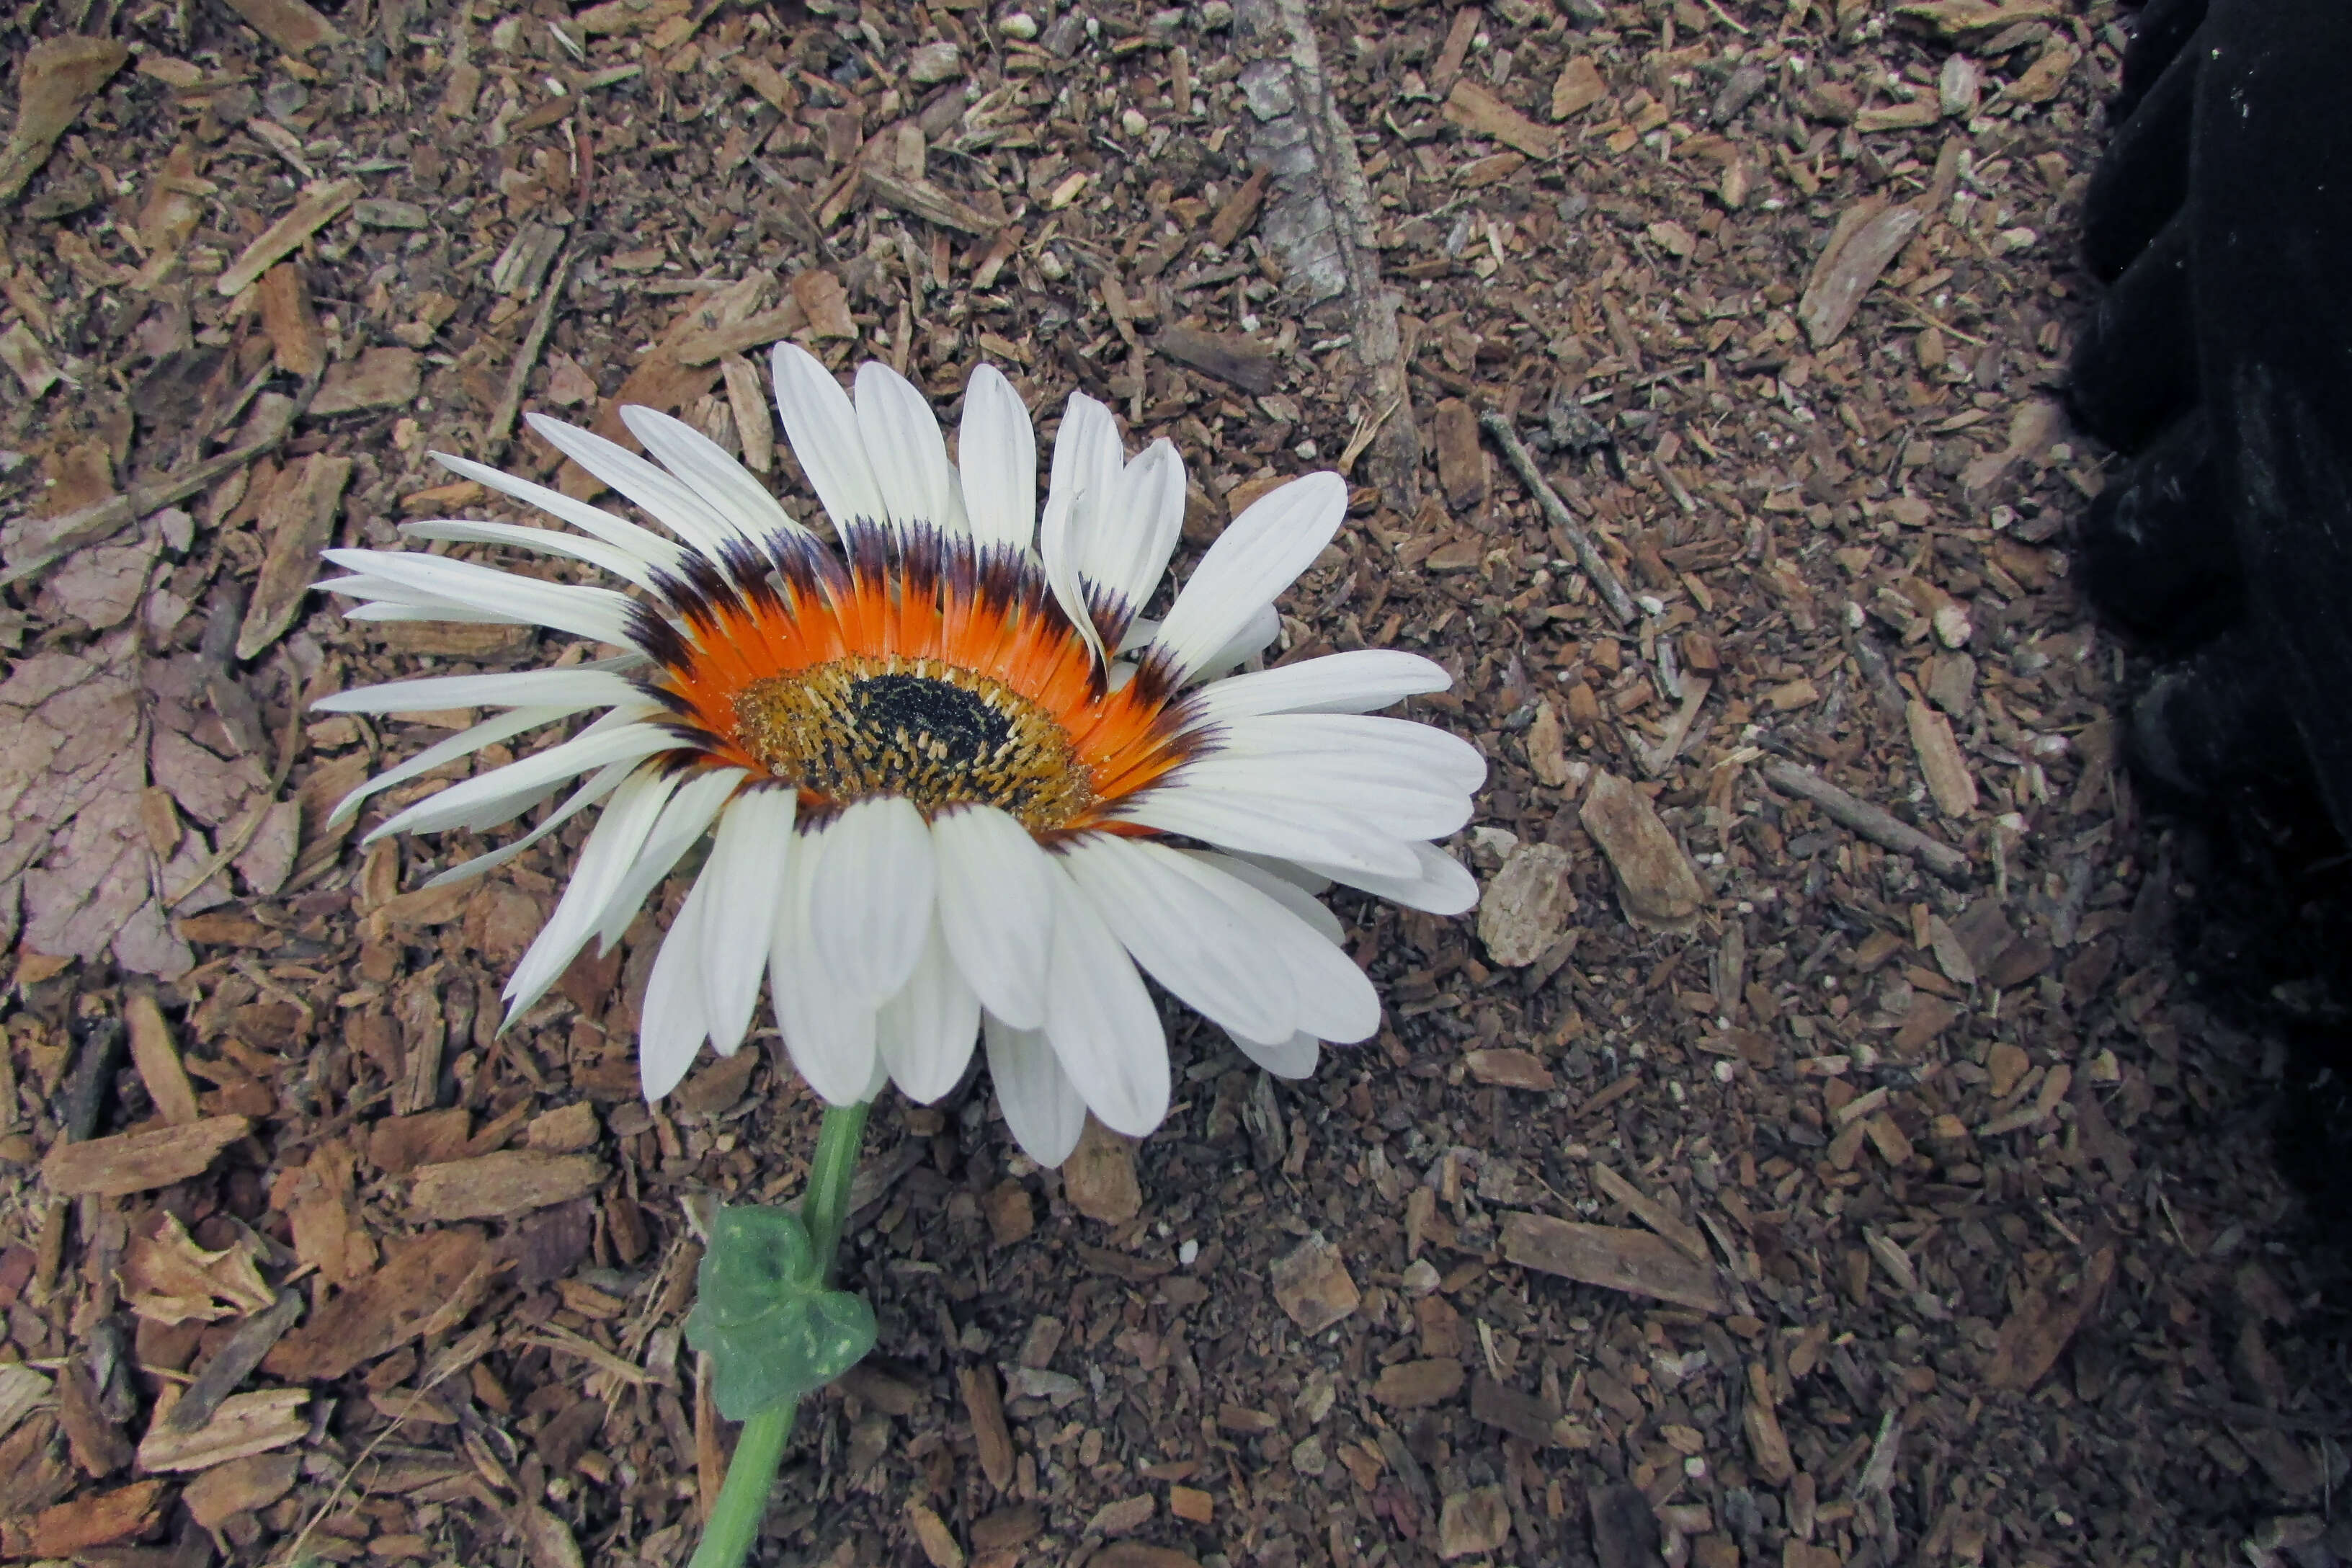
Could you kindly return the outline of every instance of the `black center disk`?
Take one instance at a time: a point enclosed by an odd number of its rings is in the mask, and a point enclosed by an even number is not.
[[[894,750],[919,755],[935,766],[960,772],[998,756],[1015,737],[1011,717],[992,708],[977,693],[943,681],[905,673],[888,673],[858,679],[845,695],[855,733],[886,739]]]

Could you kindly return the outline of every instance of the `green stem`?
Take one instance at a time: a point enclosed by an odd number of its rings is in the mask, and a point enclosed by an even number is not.
[[[743,1423],[723,1483],[688,1568],[738,1568],[746,1559],[766,1513],[772,1486],[793,1426],[796,1406],[787,1401],[760,1412]],[[828,1281],[847,1216],[847,1205],[869,1104],[826,1107],[802,1205],[801,1216],[814,1245],[821,1280]]]

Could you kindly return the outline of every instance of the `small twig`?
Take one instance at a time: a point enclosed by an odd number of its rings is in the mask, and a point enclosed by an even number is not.
[[[551,329],[555,310],[566,283],[572,257],[569,247],[559,257],[551,274],[537,314],[519,349],[499,400],[484,428],[480,460],[494,463],[504,450],[520,409],[528,377],[534,367]]]
[[[0,590],[32,578],[83,547],[103,542],[131,523],[194,494],[279,446],[290,433],[319,387],[315,377],[306,384],[278,429],[249,443],[194,464],[153,484],[139,485],[58,520],[58,531],[45,549],[0,572]]]
[[[301,1314],[304,1303],[300,1292],[282,1288],[270,1307],[246,1321],[215,1352],[200,1373],[190,1383],[163,1422],[167,1430],[184,1434],[203,1428],[223,1403],[257,1366]]]
[[[1961,852],[1858,798],[1809,769],[1774,758],[1762,763],[1759,773],[1772,788],[1812,802],[1834,821],[1885,848],[1911,858],[1948,882],[1965,887],[1971,879],[1970,862]]]
[[[1542,475],[1505,416],[1495,410],[1481,410],[1479,423],[1536,499],[1548,521],[1569,540],[1579,563],[1613,615],[1624,625],[1637,624],[1642,616],[1623,583]]]

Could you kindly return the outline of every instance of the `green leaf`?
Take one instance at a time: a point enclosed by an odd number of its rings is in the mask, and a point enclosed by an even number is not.
[[[831,1382],[869,1352],[878,1331],[872,1309],[858,1296],[824,1286],[809,1236],[798,1215],[780,1208],[735,1206],[720,1209],[711,1226],[710,1246],[698,1268],[697,1303],[685,1324],[688,1345],[712,1358],[714,1401],[722,1417],[740,1422],[774,1405],[794,1401]]]

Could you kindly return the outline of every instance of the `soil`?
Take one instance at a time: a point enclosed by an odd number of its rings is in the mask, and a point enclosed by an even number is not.
[[[1391,1011],[1379,1038],[1280,1083],[1171,1007],[1179,1104],[1143,1144],[1095,1135],[1059,1173],[1021,1157],[980,1081],[937,1107],[877,1106],[844,1271],[880,1313],[877,1356],[803,1412],[758,1560],[784,1564],[1403,1565],[2335,1563],[2352,1544],[2330,1501],[2346,1477],[2341,1255],[2279,1168],[2273,1123],[2338,1101],[2290,1047],[2327,1028],[2306,906],[2331,873],[2242,877],[2249,847],[2308,867],[2277,822],[2207,834],[2149,816],[2118,766],[2114,706],[2127,660],[2070,592],[2063,536],[2103,468],[2064,428],[2054,389],[2088,293],[2069,236],[2129,17],[2106,0],[1645,0],[1243,6],[606,4],[139,6],[68,0],[8,23],[23,127],[6,156],[0,431],[0,944],[11,964],[0,1068],[0,1552],[98,1564],[683,1563],[731,1442],[679,1337],[709,1204],[795,1194],[816,1114],[769,1035],[647,1109],[631,1048],[655,939],[684,885],[503,1036],[497,990],[559,892],[578,825],[454,893],[424,884],[486,841],[362,841],[368,826],[467,766],[445,764],[331,823],[341,793],[467,721],[312,714],[306,699],[368,679],[584,658],[566,638],[482,626],[366,627],[304,591],[325,543],[393,544],[404,519],[509,513],[426,454],[479,455],[586,494],[518,410],[618,428],[624,401],[677,411],[809,503],[761,394],[767,343],[894,363],[950,412],[976,362],[999,363],[1045,418],[1080,388],[1182,449],[1196,489],[1180,567],[1269,479],[1342,462],[1358,487],[1343,538],[1287,599],[1280,658],[1370,645],[1424,650],[1458,680],[1412,710],[1476,739],[1493,775],[1460,854],[1509,893],[1481,923],[1335,900]],[[1549,514],[1477,422],[1494,411],[1561,507]],[[1891,821],[1965,858],[1948,878],[1886,843]],[[1799,766],[1876,817],[1768,784]]]

